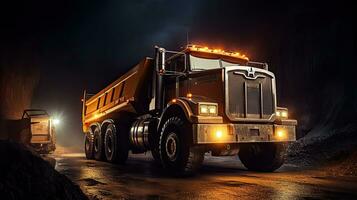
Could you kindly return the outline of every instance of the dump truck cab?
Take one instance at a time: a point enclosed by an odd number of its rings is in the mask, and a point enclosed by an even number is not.
[[[31,139],[30,144],[37,152],[42,153],[49,153],[55,151],[56,147],[56,142],[55,127],[53,121],[50,116],[45,110],[39,109],[26,109],[28,110],[24,110],[22,118],[25,119],[25,118],[30,120],[31,128],[30,126]]]
[[[154,59],[146,58],[131,70],[97,94],[89,96],[84,95],[83,112],[83,129],[86,134],[86,157],[123,163],[126,159],[129,150],[136,154],[151,150],[154,159],[166,169],[175,174],[191,174],[198,170],[204,158],[204,154],[209,151],[214,156],[238,155],[243,164],[250,170],[263,171],[274,171],[284,163],[284,154],[287,143],[295,140],[295,132],[296,120],[288,119],[288,109],[277,105],[275,75],[268,70],[268,65],[264,63],[252,62],[244,55],[237,53],[195,45],[191,45],[181,51],[170,51],[156,46]]]
[[[250,62],[247,57],[236,52],[231,52],[199,46],[189,46],[185,50],[167,59],[164,69],[160,68],[161,73],[168,76],[164,86],[166,106],[179,105],[185,112],[187,119],[192,123],[195,134],[194,138],[194,143],[202,144],[211,143],[231,143],[270,142],[291,141],[295,141],[295,132],[296,120],[288,119],[288,109],[277,106],[275,75],[269,71],[267,63]]]

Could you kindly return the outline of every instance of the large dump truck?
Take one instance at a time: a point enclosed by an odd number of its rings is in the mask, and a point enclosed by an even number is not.
[[[160,47],[155,47],[155,58],[145,58],[128,72],[96,94],[92,95],[84,91],[82,118],[85,137],[85,154],[88,159],[104,160],[115,163],[125,163],[128,157],[128,152],[137,153],[151,152],[154,160],[171,173],[178,175],[186,175],[193,174],[200,168],[206,152],[211,152],[212,156],[238,155],[241,161],[249,170],[260,171],[273,171],[279,168],[283,163],[287,143],[296,140],[295,129],[297,121],[288,118],[288,109],[277,106],[275,75],[268,70],[268,64],[249,61],[247,57],[237,52],[231,52],[194,45],[190,45],[182,51],[169,51]]]

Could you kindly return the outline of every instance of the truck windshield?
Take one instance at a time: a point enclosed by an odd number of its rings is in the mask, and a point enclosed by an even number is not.
[[[240,64],[228,62],[221,59],[213,59],[203,58],[197,57],[190,55],[190,62],[191,70],[195,71],[204,70],[214,69],[226,67],[227,66],[238,65]]]

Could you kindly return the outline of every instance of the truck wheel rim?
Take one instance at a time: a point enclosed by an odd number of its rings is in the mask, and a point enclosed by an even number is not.
[[[169,159],[169,160],[173,161],[176,160],[177,154],[177,137],[175,133],[170,133],[167,138],[165,146],[166,148],[166,152]]]

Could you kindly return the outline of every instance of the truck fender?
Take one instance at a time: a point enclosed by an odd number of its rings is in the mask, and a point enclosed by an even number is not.
[[[95,127],[99,127],[101,130],[101,124],[97,122],[93,123],[89,126],[89,132],[86,134],[92,134],[92,138],[94,135],[94,129]]]
[[[160,117],[160,118],[157,129],[159,131],[161,127],[166,120],[167,119],[172,116],[172,113],[177,112],[181,112],[185,115],[186,119],[190,122],[192,122],[191,117],[193,114],[192,110],[189,104],[185,99],[178,98],[174,100],[176,101],[170,101],[167,105],[167,106],[163,111]]]
[[[114,124],[114,120],[112,119],[108,119],[104,120],[101,124],[100,128],[101,130],[101,134],[104,134],[105,132],[106,127],[110,124],[112,124],[110,123]]]

